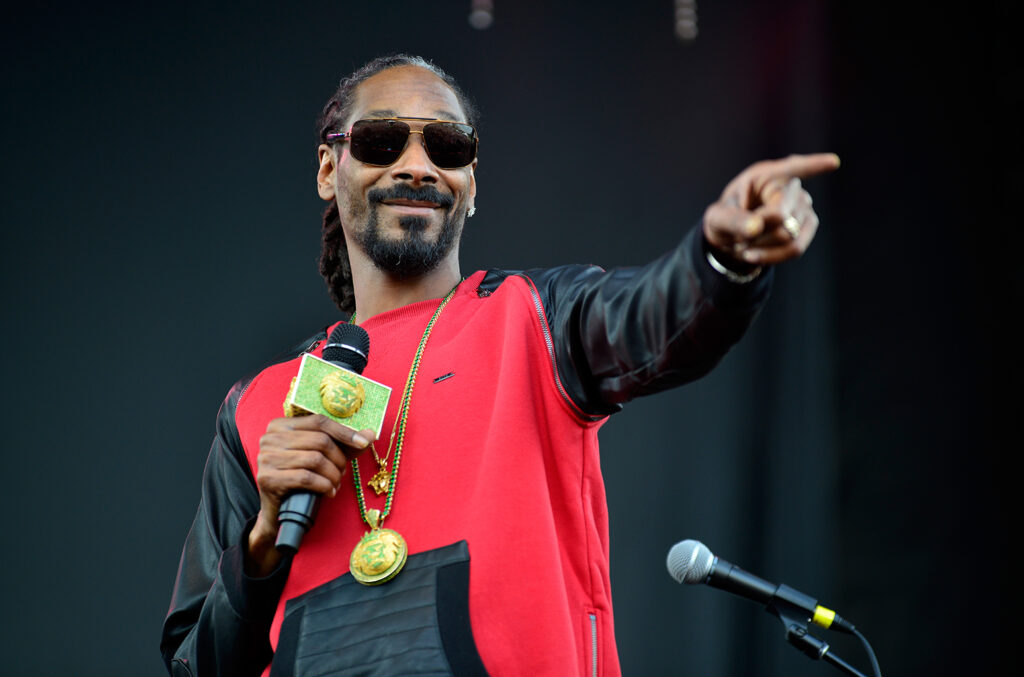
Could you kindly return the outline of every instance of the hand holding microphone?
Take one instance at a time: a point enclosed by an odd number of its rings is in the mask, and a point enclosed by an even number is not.
[[[261,504],[256,523],[250,533],[246,563],[247,574],[258,577],[267,575],[275,569],[284,554],[294,553],[315,517],[319,497],[334,495],[346,473],[349,460],[366,450],[375,438],[373,430],[356,431],[322,415],[282,417],[272,420],[260,441],[260,450],[257,461],[257,482]],[[355,325],[342,324],[332,333],[324,350],[324,359],[359,373],[365,367],[369,341],[364,329]]]
[[[346,474],[348,461],[366,449],[373,440],[372,431],[355,432],[324,416],[313,415],[274,419],[261,439],[257,480],[261,504],[259,515],[249,537],[249,558],[254,567],[248,574],[257,577],[268,574],[276,567],[283,553],[276,547],[279,531],[279,513],[287,499],[295,495],[302,496],[314,517],[316,502],[307,499],[325,495],[333,496]]]

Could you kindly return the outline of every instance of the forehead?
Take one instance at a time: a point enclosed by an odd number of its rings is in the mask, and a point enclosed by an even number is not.
[[[419,117],[465,121],[465,116],[454,92],[446,83],[433,73],[421,67],[405,65],[389,69],[376,74],[357,85],[355,104],[350,122],[369,117]]]

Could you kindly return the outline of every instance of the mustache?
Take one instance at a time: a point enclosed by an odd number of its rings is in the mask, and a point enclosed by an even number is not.
[[[424,186],[417,188],[402,183],[398,183],[388,188],[379,188],[371,189],[368,194],[368,200],[371,205],[377,205],[386,200],[403,199],[432,202],[446,209],[452,207],[454,200],[452,196],[443,194],[432,186]]]

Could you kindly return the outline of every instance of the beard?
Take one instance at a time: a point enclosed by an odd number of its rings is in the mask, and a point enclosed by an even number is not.
[[[454,200],[449,196],[443,195],[431,187],[413,189],[403,184],[399,184],[389,189],[371,191],[369,195],[369,214],[365,227],[354,234],[356,242],[378,269],[403,279],[421,276],[435,269],[446,257],[458,241],[462,228],[453,216]],[[434,240],[426,238],[429,223],[426,218],[417,216],[399,217],[399,224],[403,232],[399,239],[385,237],[379,223],[379,205],[384,200],[398,198],[433,201],[445,211],[440,230]]]

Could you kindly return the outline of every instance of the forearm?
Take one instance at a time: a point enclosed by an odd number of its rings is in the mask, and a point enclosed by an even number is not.
[[[254,577],[246,574],[243,547],[248,538],[247,528],[239,543],[223,551],[217,567],[217,575],[201,603],[198,619],[192,622],[183,614],[168,616],[164,635],[171,645],[163,647],[164,658],[172,675],[178,675],[181,666],[187,666],[191,675],[216,675],[220,677],[258,676],[273,657],[268,635],[280,595],[287,578],[290,559],[285,559],[265,577]],[[175,646],[173,641],[180,638]]]
[[[169,611],[164,623],[161,646],[164,661],[171,674],[212,675],[258,675],[270,660],[269,629],[281,590],[287,577],[287,562],[283,562],[266,577],[251,568],[247,576],[244,556],[251,530],[260,507],[259,495],[234,425],[234,412],[240,388],[236,387],[225,401],[218,416],[217,434],[212,445],[204,474],[201,501],[183,549]]]
[[[699,228],[693,230],[672,250],[648,265],[605,272],[595,268],[564,269],[559,275],[538,276],[535,281],[544,303],[555,347],[559,373],[574,400],[588,413],[608,414],[616,411],[622,402],[697,379],[707,373],[745,333],[768,295],[771,276],[770,268],[747,283],[736,283],[711,267]]]

